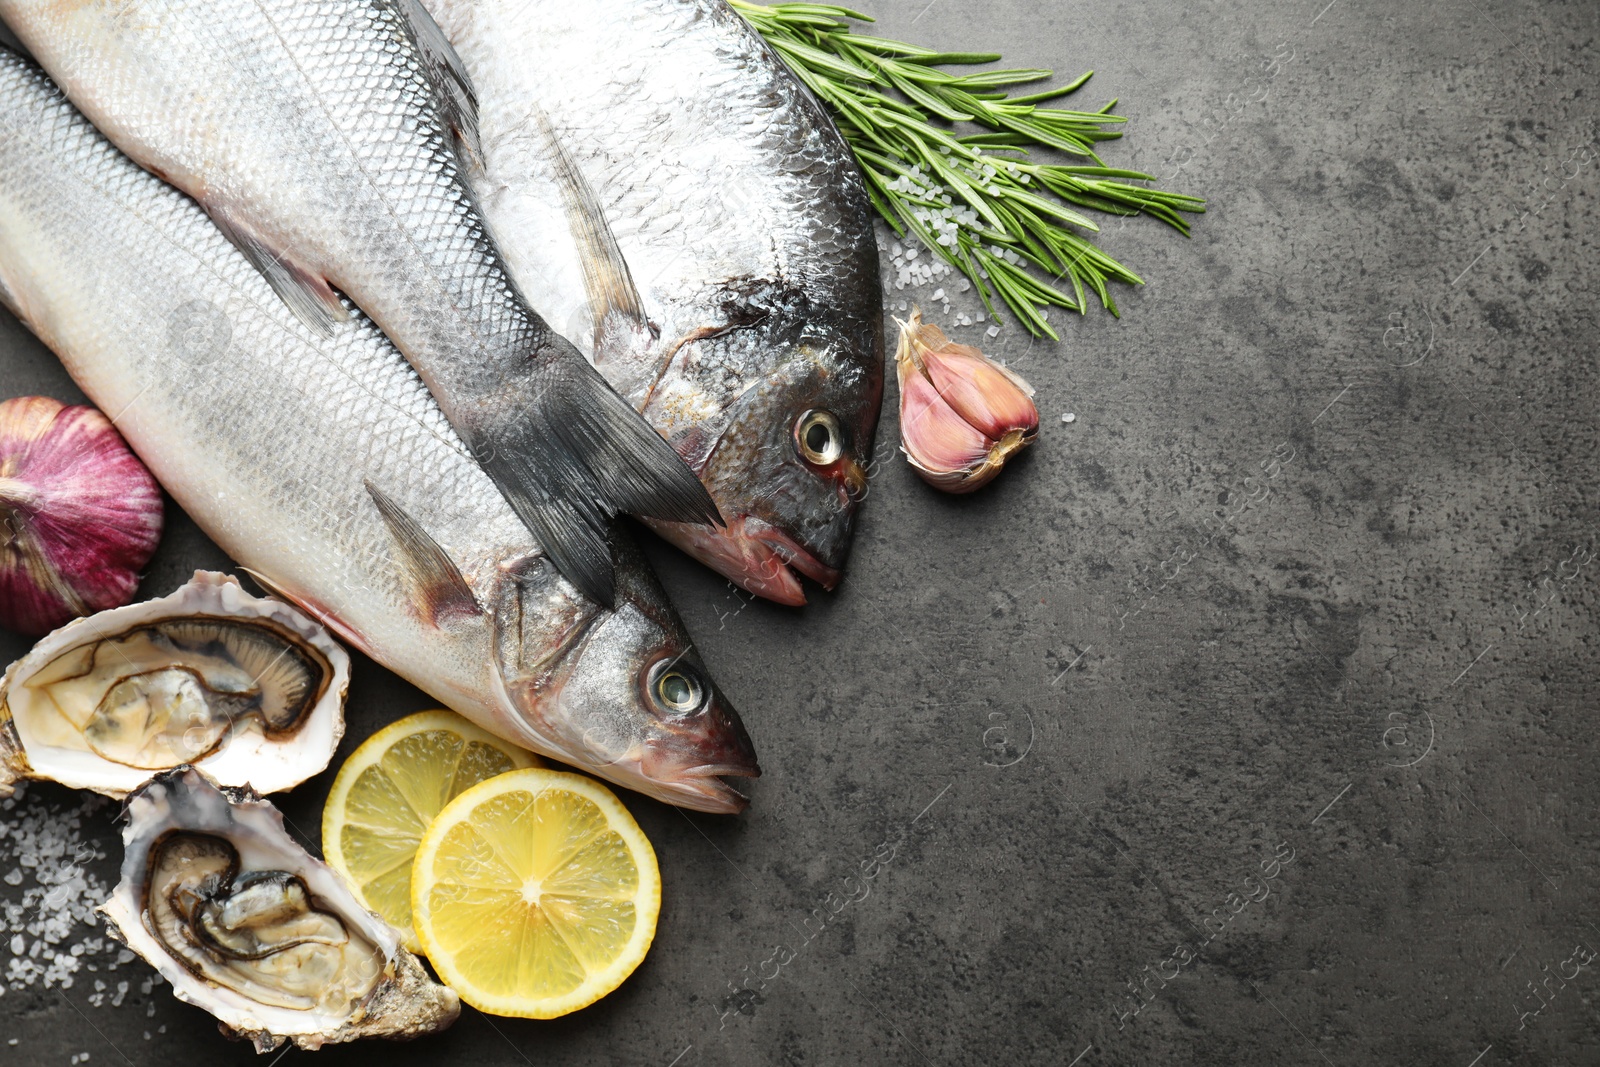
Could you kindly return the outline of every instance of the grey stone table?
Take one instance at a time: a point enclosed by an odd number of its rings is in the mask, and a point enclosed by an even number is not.
[[[1058,3],[1047,0],[879,0],[883,33],[958,49],[1003,48],[1010,63],[1099,72],[1082,98],[1120,98],[1130,135],[1105,155],[1211,199],[1189,242],[1148,220],[1108,225],[1103,242],[1149,282],[1118,295],[1125,316],[1065,320],[1061,345],[1034,343],[1012,326],[987,346],[1037,385],[1046,425],[1035,450],[987,491],[962,500],[936,496],[896,460],[876,477],[847,583],[800,612],[752,602],[658,544],[654,556],[699,645],[756,737],[766,771],[743,818],[702,817],[627,798],[661,855],[666,898],[655,949],[633,979],[599,1005],[552,1024],[465,1015],[452,1031],[410,1046],[323,1050],[321,1062],[519,1064],[1404,1064],[1596,1064],[1600,974],[1570,962],[1600,943],[1596,892],[1600,585],[1596,331],[1600,5],[1520,0]],[[141,994],[142,964],[122,965],[136,981],[119,1008],[95,1003],[89,974],[68,990],[10,989],[0,999],[0,1063],[152,1064],[254,1061],[163,987]],[[49,355],[9,319],[0,326],[0,394],[79,395]],[[345,751],[387,720],[434,703],[365,661],[356,670]],[[196,567],[228,564],[177,510],[144,590],[165,593]],[[119,853],[107,808],[83,819],[107,880]],[[294,823],[314,829],[331,771],[286,800]],[[77,797],[40,786],[13,812],[74,808]],[[846,878],[876,856],[871,882]],[[895,443],[892,406],[878,447]],[[0,660],[25,647],[0,637]]]

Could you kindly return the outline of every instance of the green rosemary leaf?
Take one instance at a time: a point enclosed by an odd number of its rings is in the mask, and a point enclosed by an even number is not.
[[[974,116],[947,106],[934,95],[918,85],[912,80],[892,70],[886,70],[886,74],[891,83],[909,98],[945,120],[953,122],[971,121]]]
[[[1013,70],[1000,70],[967,75],[961,79],[964,85],[971,88],[989,88],[1033,82],[1053,78],[1053,71],[1041,69],[1015,69]],[[945,58],[944,63],[957,62]]]
[[[848,79],[871,80],[873,76],[871,71],[841,59],[835,54],[830,54],[800,41],[779,39],[772,42],[775,47],[787,57],[797,59],[815,69],[823,70]]]
[[[1119,312],[1108,282],[1142,285],[1142,279],[1083,236],[1099,229],[1080,209],[1116,216],[1148,215],[1186,235],[1189,215],[1206,209],[1202,198],[1149,187],[1147,173],[1106,166],[1093,146],[1122,136],[1114,100],[1094,112],[1040,107],[1083,88],[1092,71],[1064,85],[1011,97],[1007,88],[1053,77],[1050,71],[1032,68],[958,72],[942,69],[997,63],[998,54],[947,52],[854,32],[852,23],[873,21],[867,15],[834,5],[729,0],[829,108],[862,168],[870,201],[898,238],[917,240],[970,280],[990,317],[1002,302],[1033,335],[1058,338],[1045,313],[1050,306],[1085,313],[1089,292],[1114,316]],[[1041,148],[1086,160],[1079,164],[1033,163],[1030,152]]]
[[[999,61],[1002,57],[996,53],[948,53],[932,52],[920,58],[920,62],[931,64],[954,65],[976,65]]]
[[[1076,79],[1064,85],[1025,96],[1011,98],[1011,103],[1022,104],[1034,104],[1061,98],[1072,93],[1083,87],[1095,73],[1091,70],[1086,72]]]

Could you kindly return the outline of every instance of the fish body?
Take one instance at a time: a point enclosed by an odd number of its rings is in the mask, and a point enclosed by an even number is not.
[[[461,713],[507,739],[669,802],[711,811],[737,811],[745,801],[715,775],[759,773],[745,729],[709,680],[664,594],[636,551],[620,540],[616,610],[603,610],[560,576],[442,414],[423,383],[376,326],[351,308],[347,326],[330,336],[310,328],[281,302],[259,273],[190,199],[136,167],[93,129],[31,63],[0,49],[0,299],[57,352],[76,381],[114,422],[163,485],[218,545],[267,586],[304,607],[360,649]]]
[[[822,107],[744,20],[720,0],[424,0],[460,57],[477,93],[481,167],[472,171],[480,203],[517,283],[555,326],[594,357],[596,366],[701,475],[728,524],[724,529],[652,522],[661,533],[751,591],[788,604],[805,602],[795,570],[831,588],[844,567],[866,478],[883,389],[882,293],[870,202],[850,150]],[[625,267],[597,287],[594,259],[574,237],[594,221],[578,219],[561,167],[565,155],[591,192]],[[624,292],[631,281],[643,314],[630,314]]]
[[[698,523],[715,517],[715,509],[692,473],[565,340],[532,311],[509,278],[463,174],[458,142],[474,143],[472,95],[446,42],[413,0],[142,0],[0,0],[0,15],[85,114],[133,159],[197,199],[306,321],[330,335],[347,328],[341,291],[383,329],[419,372],[460,435],[562,570],[598,602],[610,603],[607,516],[621,511]]]

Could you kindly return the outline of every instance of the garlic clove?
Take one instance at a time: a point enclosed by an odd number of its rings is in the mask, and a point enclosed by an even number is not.
[[[43,635],[76,617],[129,603],[137,587],[138,573],[153,553],[163,526],[163,503],[158,485],[106,417],[90,406],[68,406],[48,397],[23,397],[0,402],[0,626],[31,636]]]
[[[997,438],[1016,430],[1036,433],[1039,423],[1038,411],[1032,400],[1033,388],[1012,372],[991,361],[976,349],[963,345],[949,344],[932,351],[924,358],[925,373],[946,401],[962,418],[988,436]]]
[[[957,415],[924,376],[913,372],[901,375],[901,425],[902,449],[920,472],[936,474],[962,471],[986,458],[993,442]]]
[[[977,348],[952,342],[937,326],[922,324],[920,310],[914,308],[908,321],[902,322],[896,357],[897,376],[900,382],[902,448],[923,479],[952,494],[970,492],[994,479],[1010,457],[1031,443],[1038,431],[1039,418],[1032,387],[1018,375],[986,358]]]

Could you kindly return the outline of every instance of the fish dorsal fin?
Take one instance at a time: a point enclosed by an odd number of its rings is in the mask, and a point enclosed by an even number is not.
[[[590,310],[594,326],[594,351],[597,364],[608,356],[615,358],[626,348],[649,344],[656,336],[628,266],[595,193],[568,152],[545,113],[535,105],[533,117],[548,143],[571,234],[578,251]]]
[[[247,224],[220,205],[204,205],[220,230],[246,257],[294,314],[321,338],[331,337],[336,327],[349,320],[349,314],[335,290],[319,275],[294,261],[288,254],[275,251]]]
[[[363,482],[400,551],[399,560],[411,586],[413,602],[421,615],[437,627],[450,618],[482,616],[481,608],[459,569],[442,548],[406,510],[369,480]]]
[[[395,10],[409,23],[424,65],[441,94],[447,118],[471,156],[482,158],[478,120],[478,98],[463,61],[433,17],[418,0],[393,0]]]

